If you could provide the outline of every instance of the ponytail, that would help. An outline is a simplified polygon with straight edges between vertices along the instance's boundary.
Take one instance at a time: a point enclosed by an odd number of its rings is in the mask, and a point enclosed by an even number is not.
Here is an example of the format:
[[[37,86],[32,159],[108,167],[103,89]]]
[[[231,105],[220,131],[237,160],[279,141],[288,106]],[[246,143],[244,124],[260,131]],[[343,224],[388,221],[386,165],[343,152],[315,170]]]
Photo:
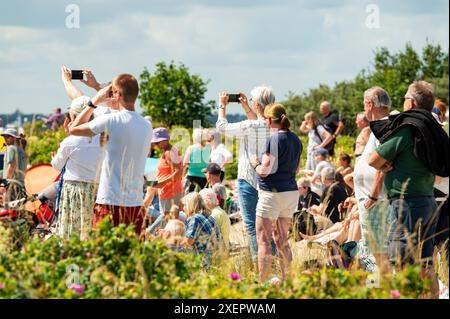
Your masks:
[[[278,104],[274,104],[268,105],[265,109],[264,114],[266,118],[271,118],[274,123],[280,124],[282,130],[289,130],[291,124],[286,114],[286,112],[285,108],[282,104],[276,103]]]

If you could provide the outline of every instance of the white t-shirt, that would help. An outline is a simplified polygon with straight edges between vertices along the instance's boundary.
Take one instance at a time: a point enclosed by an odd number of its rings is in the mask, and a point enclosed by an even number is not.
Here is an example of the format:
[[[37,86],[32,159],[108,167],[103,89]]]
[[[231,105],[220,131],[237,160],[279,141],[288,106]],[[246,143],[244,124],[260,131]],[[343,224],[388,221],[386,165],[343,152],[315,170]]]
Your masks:
[[[316,130],[312,129],[309,130],[308,135],[308,142],[307,151],[310,152],[312,151],[313,147],[321,144],[325,139],[324,134],[326,131],[326,129],[322,126],[324,125],[318,125],[316,128],[322,139],[322,141],[316,133]]]
[[[226,160],[231,158],[232,156],[231,152],[226,149],[225,145],[221,143],[213,150],[211,150],[210,157],[210,161],[217,164],[221,166]],[[222,167],[222,171],[225,171],[224,167],[223,169]]]
[[[357,200],[367,199],[370,194],[372,186],[375,176],[377,170],[368,164],[369,158],[373,152],[380,144],[373,133],[371,133],[367,143],[362,154],[356,163],[353,174],[353,180],[354,184],[355,196]],[[381,197],[384,194],[380,194]]]
[[[63,178],[67,181],[79,181],[92,183],[97,180],[100,173],[103,153],[99,141],[99,136],[90,137],[76,136],[69,136],[62,141],[55,157],[52,159],[51,164],[56,170],[61,170],[66,164],[65,172]]]
[[[137,113],[123,109],[123,111],[106,114],[96,118],[89,123],[89,127],[94,134],[99,134],[103,132],[107,133],[108,137],[107,148],[101,171],[98,193],[96,202],[99,204],[105,204],[117,206],[134,207],[143,205],[143,196],[144,175],[146,160],[150,147],[150,143],[152,136],[152,125]]]

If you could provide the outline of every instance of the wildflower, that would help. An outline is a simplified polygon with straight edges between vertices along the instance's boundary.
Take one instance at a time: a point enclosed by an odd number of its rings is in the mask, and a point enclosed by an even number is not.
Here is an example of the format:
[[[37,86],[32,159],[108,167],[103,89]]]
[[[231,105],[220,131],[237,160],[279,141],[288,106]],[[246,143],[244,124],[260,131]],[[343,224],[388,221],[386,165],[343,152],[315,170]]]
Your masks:
[[[281,283],[281,279],[275,276],[271,278],[268,282],[270,284],[275,286],[279,286]]]
[[[85,287],[83,286],[85,285],[79,284],[74,283],[70,285],[69,288],[70,289],[81,295],[84,294]]]
[[[312,275],[313,274],[310,270],[306,270],[302,272],[303,274],[308,275]]]
[[[5,284],[2,282],[0,282],[0,289],[4,289],[5,288]]]
[[[86,257],[89,258],[91,258],[93,256],[92,253],[88,252],[87,254],[86,252]]]
[[[31,269],[35,272],[40,272],[41,271],[40,267],[36,266]]]
[[[400,298],[401,295],[399,291],[397,290],[391,290],[390,293],[391,298],[396,299]]]
[[[229,274],[229,278],[232,278],[230,279],[237,281],[235,280],[240,280],[240,278],[241,278],[239,274],[232,272]]]

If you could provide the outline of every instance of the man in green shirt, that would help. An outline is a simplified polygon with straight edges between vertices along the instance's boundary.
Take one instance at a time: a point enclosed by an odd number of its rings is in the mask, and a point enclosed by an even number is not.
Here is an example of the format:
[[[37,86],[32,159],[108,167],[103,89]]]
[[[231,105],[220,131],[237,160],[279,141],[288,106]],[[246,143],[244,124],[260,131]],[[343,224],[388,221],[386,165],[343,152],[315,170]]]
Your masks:
[[[433,285],[435,280],[432,267],[433,245],[437,219],[435,215],[437,207],[433,191],[435,176],[427,167],[414,153],[414,128],[410,125],[404,125],[373,152],[369,160],[369,165],[386,173],[383,188],[390,201],[388,216],[388,253],[391,264],[417,263],[418,256],[421,262],[425,262],[426,276],[432,277]],[[404,112],[414,108],[431,110],[434,104],[434,96],[432,88],[428,83],[422,81],[411,84],[404,98]],[[433,294],[436,294],[435,287],[433,287]]]

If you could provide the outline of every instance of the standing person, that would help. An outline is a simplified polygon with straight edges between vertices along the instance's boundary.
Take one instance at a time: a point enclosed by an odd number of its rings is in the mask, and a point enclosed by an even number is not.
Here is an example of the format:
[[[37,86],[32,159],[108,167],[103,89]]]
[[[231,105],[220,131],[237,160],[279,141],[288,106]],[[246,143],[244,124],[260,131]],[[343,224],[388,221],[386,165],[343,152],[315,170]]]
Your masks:
[[[60,171],[65,168],[62,177],[63,181],[59,205],[59,216],[56,229],[58,236],[64,239],[69,239],[73,236],[77,236],[82,240],[88,239],[92,226],[96,193],[99,173],[102,161],[102,153],[99,136],[90,137],[70,135],[62,141],[56,154],[52,159],[51,164],[55,169]],[[64,127],[68,129],[68,127],[83,110],[88,107],[89,98],[81,96],[73,100],[69,110],[69,115],[70,119],[65,120]]]
[[[387,195],[390,201],[389,212],[388,252],[390,262],[394,265],[419,262],[424,266],[423,275],[429,278],[433,282],[432,290],[433,298],[438,296],[437,278],[432,265],[432,260],[434,245],[434,238],[437,220],[435,215],[437,207],[433,192],[435,176],[449,177],[449,143],[448,136],[431,114],[434,103],[434,93],[431,85],[423,80],[410,85],[404,99],[404,112],[394,116],[390,116],[388,120],[371,122],[372,131],[379,138],[381,145],[372,153],[368,164],[379,170],[387,171],[384,181],[384,187],[387,191]]]
[[[180,151],[174,146],[170,144],[170,138],[169,133],[166,128],[160,127],[155,129],[154,128],[152,142],[160,149],[164,152],[163,153],[160,158],[157,169],[157,175],[158,183],[154,187],[159,189],[159,208],[161,213],[169,211],[173,205],[181,206],[181,199],[183,190],[182,187],[182,159]]]
[[[61,107],[60,109],[59,107],[54,109],[52,114],[45,120],[45,123],[49,129],[56,130],[61,126],[63,125],[65,118],[63,114],[61,112]]]
[[[219,165],[221,169],[220,181],[224,181],[225,171],[225,165],[231,162],[233,158],[232,154],[225,146],[221,141],[221,136],[219,131],[210,129],[208,131],[208,135],[207,140],[211,147],[210,161]]]
[[[6,148],[6,152],[3,164],[3,178],[9,180],[10,183],[6,190],[4,197],[4,202],[8,202],[12,200],[16,200],[24,189],[24,180],[27,167],[27,157],[24,151],[18,142],[20,137],[15,129],[10,129],[10,128],[3,131],[2,136],[5,140]]]
[[[364,149],[369,139],[369,137],[371,132],[368,119],[364,112],[361,112],[357,114],[355,124],[356,122],[357,128],[361,130],[357,137],[355,144],[354,152],[356,160],[358,160],[358,157],[362,155]]]
[[[226,187],[222,184],[220,179],[221,173],[221,169],[219,165],[215,163],[209,163],[207,168],[202,171],[206,174],[207,181],[208,183],[214,192],[215,192],[219,202],[219,206],[223,209],[225,209],[226,202],[227,198]]]
[[[197,128],[193,130],[193,145],[190,145],[186,150],[186,151],[183,163],[184,169],[183,176],[185,177],[187,185],[185,192],[188,193],[202,189],[205,187],[207,182],[206,177],[202,170],[207,167],[210,160],[211,147],[205,143],[204,132],[201,128]]]
[[[313,112],[308,112],[305,116],[304,120],[300,127],[300,131],[308,134],[307,159],[306,165],[305,169],[313,171],[316,169],[317,163],[314,158],[314,152],[319,149],[325,148],[327,146],[332,142],[333,138],[332,136],[325,128],[320,122],[318,116]]]
[[[331,146],[328,148],[330,156],[334,157],[334,147],[336,143],[336,137],[343,131],[344,125],[342,121],[341,121],[337,112],[332,112],[330,103],[327,101],[323,101],[320,105],[320,112],[323,116],[321,122],[327,130],[331,134],[333,138]]]
[[[271,243],[272,235],[276,244],[283,280],[286,274],[286,269],[292,261],[292,253],[288,241],[288,234],[293,215],[298,205],[299,194],[295,178],[299,166],[302,144],[298,137],[289,130],[290,123],[283,105],[279,104],[274,104],[267,106],[264,112],[268,126],[273,133],[267,141],[261,162],[257,157],[251,162],[258,176],[259,195],[256,211],[256,231],[258,242],[258,263],[261,281],[265,282],[269,273],[272,261],[272,252]]]
[[[220,94],[219,101],[218,120],[215,127],[224,135],[238,138],[240,147],[239,151],[238,166],[238,195],[241,212],[247,235],[249,239],[250,251],[253,261],[256,262],[258,255],[258,247],[256,237],[256,207],[258,200],[257,182],[256,175],[250,161],[252,156],[260,154],[264,149],[266,141],[269,136],[269,132],[264,115],[264,110],[267,105],[275,102],[275,97],[271,88],[266,86],[260,86],[254,88],[251,92],[251,99],[253,110],[249,107],[245,94],[241,93],[239,100],[247,115],[248,119],[237,123],[228,123],[226,116],[226,107],[228,104],[228,95],[225,91]]]
[[[135,102],[139,92],[138,81],[131,74],[120,74],[114,78],[111,84],[100,90],[92,100],[88,102],[88,107],[75,120],[69,130],[72,135],[81,136],[94,136],[103,132],[107,134],[108,140],[106,152],[101,171],[94,218],[94,225],[107,215],[111,215],[113,223],[116,227],[120,223],[135,224],[135,231],[140,234],[145,214],[143,207],[143,191],[145,164],[152,136],[152,125],[135,111]],[[87,123],[97,104],[108,100],[118,107],[118,112],[102,115]]]
[[[388,266],[387,249],[387,217],[385,213],[387,204],[385,193],[381,190],[385,174],[369,165],[369,160],[371,155],[380,144],[378,140],[373,133],[370,133],[369,138],[360,157],[356,163],[353,177],[355,196],[360,214],[361,233],[360,254],[374,257],[377,265],[380,266],[382,271],[386,271]],[[391,106],[391,100],[389,95],[382,87],[372,87],[364,92],[364,97],[363,101],[365,114],[369,122],[380,120],[384,120],[388,118]]]

